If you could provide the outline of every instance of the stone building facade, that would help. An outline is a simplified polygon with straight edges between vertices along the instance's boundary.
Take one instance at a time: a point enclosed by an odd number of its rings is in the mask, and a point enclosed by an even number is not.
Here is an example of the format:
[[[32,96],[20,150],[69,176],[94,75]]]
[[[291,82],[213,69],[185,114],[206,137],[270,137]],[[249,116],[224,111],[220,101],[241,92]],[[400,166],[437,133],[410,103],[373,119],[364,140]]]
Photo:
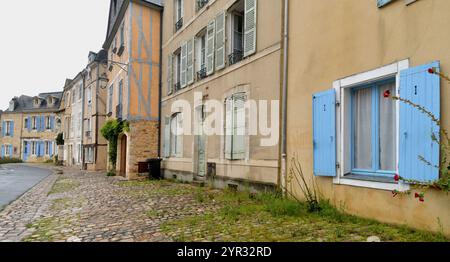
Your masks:
[[[161,1],[123,0],[111,0],[107,37],[103,47],[108,52],[108,68],[107,73],[109,81],[107,87],[107,110],[108,120],[114,120],[125,121],[129,123],[130,130],[121,135],[118,142],[116,172],[121,175],[131,179],[137,178],[141,171],[138,164],[144,162],[149,158],[158,157],[159,117],[160,85],[160,73],[161,25],[162,6]],[[111,162],[108,168],[112,168]]]
[[[9,108],[2,113],[1,117],[1,137],[0,141],[1,147],[0,158],[11,158],[20,159],[26,162],[44,162],[49,160],[53,160],[58,153],[58,148],[55,143],[55,139],[61,126],[58,112],[62,96],[62,92],[55,92],[53,93],[43,93],[33,97],[22,95],[23,96],[13,98],[10,102]]]

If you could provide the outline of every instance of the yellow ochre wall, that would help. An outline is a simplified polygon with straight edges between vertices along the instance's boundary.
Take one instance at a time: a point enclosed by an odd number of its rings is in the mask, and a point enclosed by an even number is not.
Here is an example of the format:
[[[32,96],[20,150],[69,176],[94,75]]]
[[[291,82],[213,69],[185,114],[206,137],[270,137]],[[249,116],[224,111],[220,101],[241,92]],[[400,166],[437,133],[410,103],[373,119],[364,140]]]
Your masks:
[[[450,8],[450,0],[419,0],[410,5],[406,6],[404,1],[396,1],[382,8],[378,8],[375,0],[290,0],[290,34],[288,90],[288,160],[297,154],[305,172],[311,179],[313,171],[312,112],[312,97],[314,93],[331,89],[334,81],[359,73],[368,71],[409,58],[409,66],[414,67],[437,60],[441,61],[441,71],[450,75],[450,17],[447,12]],[[450,196],[444,193],[432,190],[427,193],[425,203],[420,203],[413,195],[393,198],[390,191],[332,184],[332,178],[316,178],[323,197],[330,199],[337,206],[344,207],[347,212],[389,223],[406,224],[416,228],[440,232],[450,235]],[[450,84],[442,80],[441,89],[441,115],[444,128],[450,129]],[[299,189],[292,185],[296,193],[300,195]]]

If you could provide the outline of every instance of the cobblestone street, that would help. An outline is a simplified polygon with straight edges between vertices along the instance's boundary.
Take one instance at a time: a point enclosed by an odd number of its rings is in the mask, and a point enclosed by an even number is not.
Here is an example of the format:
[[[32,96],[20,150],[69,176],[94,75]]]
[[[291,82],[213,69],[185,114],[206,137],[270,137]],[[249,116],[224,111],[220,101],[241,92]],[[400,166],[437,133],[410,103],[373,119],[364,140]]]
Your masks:
[[[160,227],[163,222],[196,214],[201,214],[207,210],[211,210],[215,206],[206,206],[195,200],[194,192],[196,188],[188,185],[166,182],[128,182],[118,177],[108,177],[104,174],[96,173],[85,173],[78,171],[65,171],[64,175],[51,175],[0,213],[0,241],[67,241],[71,242],[134,241],[172,241],[162,233]]]
[[[344,214],[325,202],[322,206],[323,210],[317,213],[309,213],[304,205],[294,201],[277,197],[275,194],[225,191],[168,181],[127,181],[120,177],[109,177],[102,173],[83,172],[69,169],[55,169],[55,173],[47,177],[17,200],[0,212],[0,242],[167,242],[178,241],[199,242],[203,241],[274,242],[296,241],[319,242],[342,241],[363,242],[373,239],[380,241],[449,241],[444,236],[415,230],[401,226],[389,225]]]

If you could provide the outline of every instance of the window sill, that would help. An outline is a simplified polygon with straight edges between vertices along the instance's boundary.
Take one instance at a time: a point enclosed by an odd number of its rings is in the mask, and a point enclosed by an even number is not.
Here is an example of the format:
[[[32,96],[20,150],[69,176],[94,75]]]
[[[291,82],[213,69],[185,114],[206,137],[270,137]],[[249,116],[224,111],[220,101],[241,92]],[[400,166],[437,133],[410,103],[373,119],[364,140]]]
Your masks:
[[[350,174],[342,177],[334,178],[333,183],[337,185],[346,185],[350,186],[367,188],[380,190],[393,191],[395,190],[400,192],[404,192],[410,190],[410,186],[408,184],[397,182],[393,179],[388,177],[373,176],[361,175]]]

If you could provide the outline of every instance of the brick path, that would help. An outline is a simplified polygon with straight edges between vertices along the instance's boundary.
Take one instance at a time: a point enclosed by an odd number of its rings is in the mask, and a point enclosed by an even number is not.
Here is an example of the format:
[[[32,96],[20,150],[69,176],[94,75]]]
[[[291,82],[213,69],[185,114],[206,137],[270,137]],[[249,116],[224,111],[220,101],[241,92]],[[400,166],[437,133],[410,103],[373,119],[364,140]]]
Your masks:
[[[216,209],[215,205],[201,203],[194,198],[197,188],[190,185],[166,182],[127,182],[118,177],[108,177],[104,174],[65,170],[65,175],[51,175],[23,196],[0,213],[0,241],[53,241],[57,242],[68,241],[76,242],[80,241],[85,242],[120,241],[124,242],[133,241],[143,242],[152,241],[173,241],[170,237],[163,234],[160,227],[164,222],[192,215],[199,214]]]

